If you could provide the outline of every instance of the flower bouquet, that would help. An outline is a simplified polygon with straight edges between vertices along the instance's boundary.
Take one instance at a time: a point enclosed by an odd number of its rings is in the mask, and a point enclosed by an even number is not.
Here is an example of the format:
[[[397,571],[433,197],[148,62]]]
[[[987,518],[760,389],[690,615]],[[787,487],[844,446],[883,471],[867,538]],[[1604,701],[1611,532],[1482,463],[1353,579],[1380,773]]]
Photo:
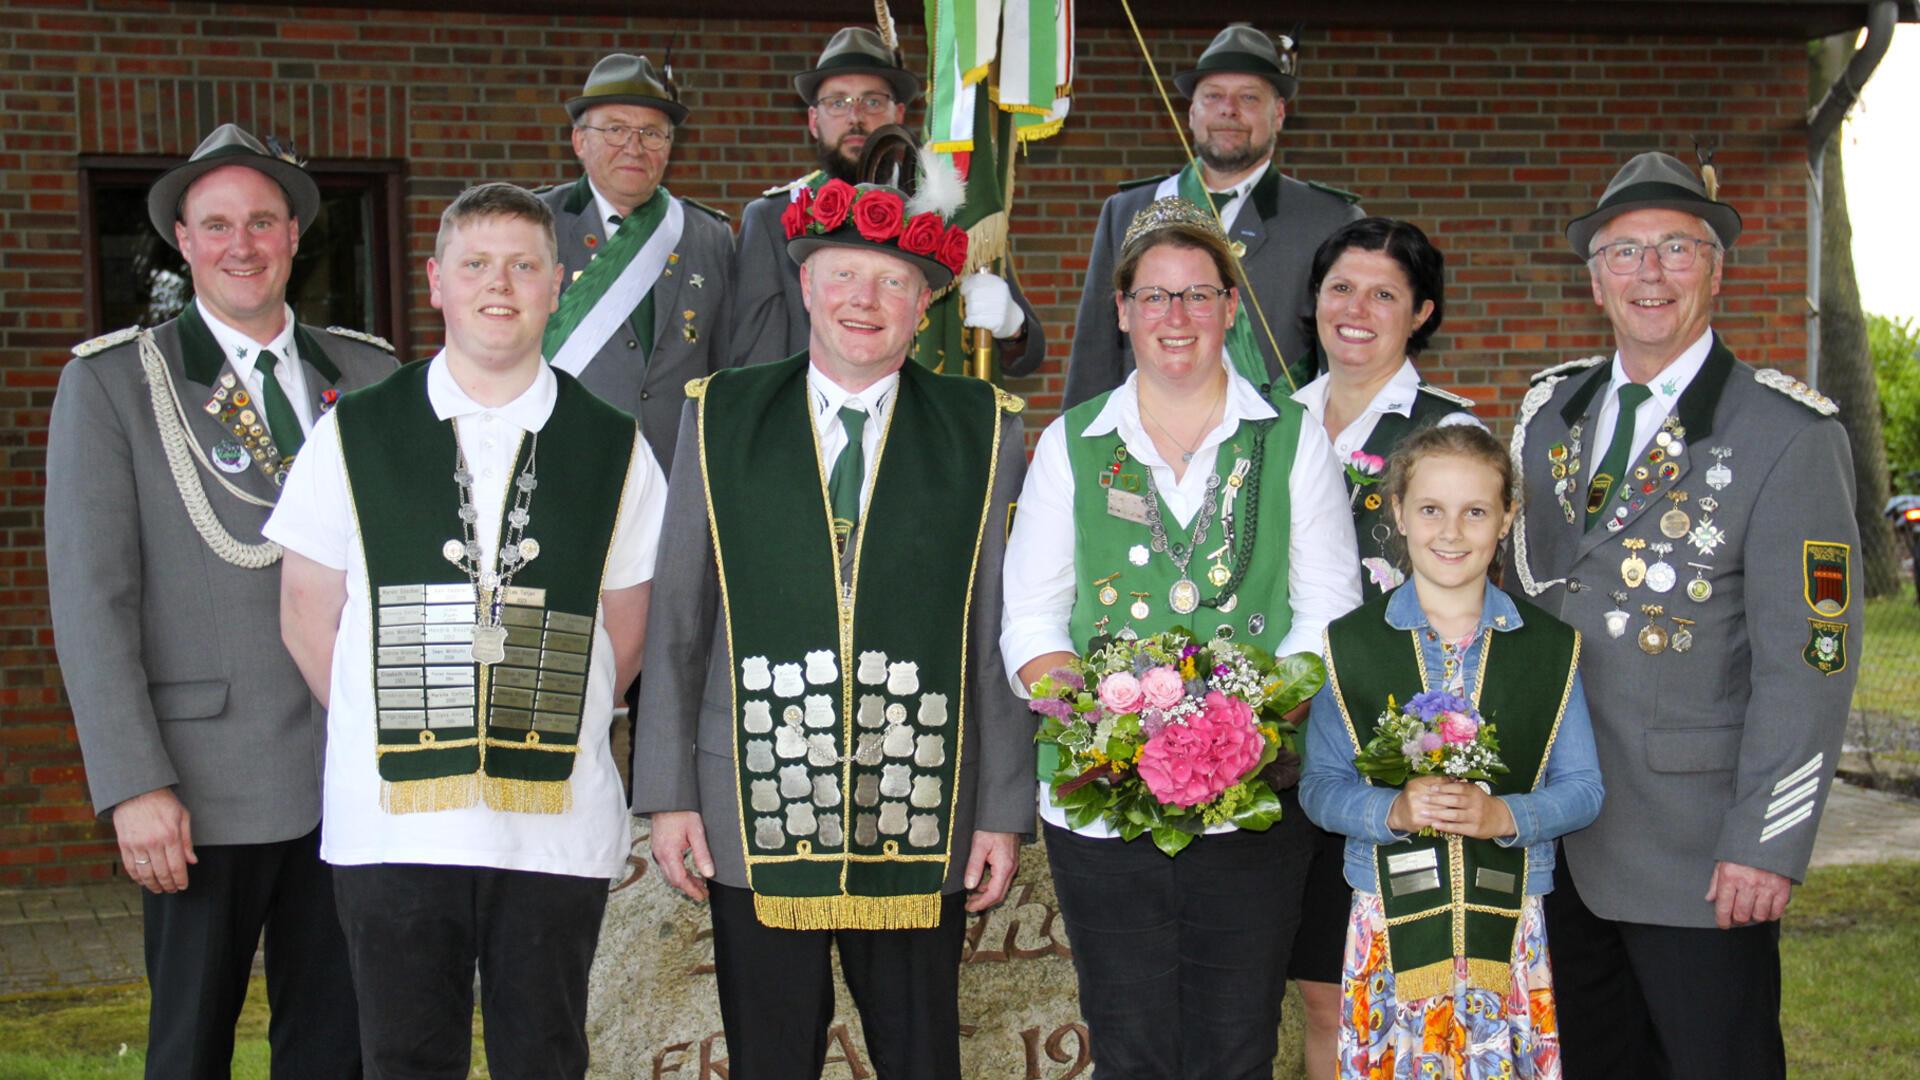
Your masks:
[[[1260,648],[1215,638],[1201,642],[1181,628],[1148,637],[1111,641],[1036,681],[1031,706],[1043,719],[1036,739],[1057,749],[1057,763],[1049,777],[1053,799],[1076,829],[1101,820],[1127,841],[1148,833],[1161,851],[1173,856],[1211,825],[1226,823],[1261,832],[1280,819],[1282,803],[1261,772],[1284,754],[1293,761],[1294,726],[1283,715],[1316,693],[1326,679],[1321,659],[1308,652],[1276,659]]]
[[[1455,779],[1485,782],[1509,771],[1500,759],[1494,723],[1486,720],[1470,702],[1459,696],[1435,690],[1414,695],[1402,708],[1390,694],[1374,735],[1353,761],[1358,773],[1387,786],[1402,787],[1410,776],[1440,775]],[[1419,835],[1435,835],[1432,827],[1424,827]]]

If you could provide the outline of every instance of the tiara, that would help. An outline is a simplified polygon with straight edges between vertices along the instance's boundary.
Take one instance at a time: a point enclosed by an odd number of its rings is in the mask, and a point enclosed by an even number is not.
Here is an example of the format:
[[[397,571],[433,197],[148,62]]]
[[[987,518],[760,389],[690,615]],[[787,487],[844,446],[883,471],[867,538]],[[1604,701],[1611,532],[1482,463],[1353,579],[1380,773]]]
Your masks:
[[[1133,245],[1137,239],[1148,233],[1171,227],[1184,227],[1198,230],[1226,245],[1227,239],[1214,212],[1203,208],[1182,197],[1172,196],[1159,199],[1135,214],[1124,236],[1122,248]]]

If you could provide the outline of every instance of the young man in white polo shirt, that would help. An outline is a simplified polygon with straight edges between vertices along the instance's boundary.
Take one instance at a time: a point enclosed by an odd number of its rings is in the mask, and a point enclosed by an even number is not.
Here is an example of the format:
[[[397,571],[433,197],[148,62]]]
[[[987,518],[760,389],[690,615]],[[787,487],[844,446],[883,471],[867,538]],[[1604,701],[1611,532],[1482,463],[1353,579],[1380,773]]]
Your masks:
[[[264,532],[287,549],[282,588],[282,635],[313,691],[329,709],[321,856],[331,864],[360,1005],[363,1051],[371,1076],[467,1076],[474,969],[480,970],[489,1062],[496,1075],[584,1075],[586,983],[611,878],[624,862],[628,839],[624,798],[607,739],[615,692],[638,671],[665,479],[633,421],[543,362],[539,343],[562,282],[549,209],[511,184],[488,184],[465,191],[445,212],[427,276],[447,329],[443,351],[344,401],[315,429]]]

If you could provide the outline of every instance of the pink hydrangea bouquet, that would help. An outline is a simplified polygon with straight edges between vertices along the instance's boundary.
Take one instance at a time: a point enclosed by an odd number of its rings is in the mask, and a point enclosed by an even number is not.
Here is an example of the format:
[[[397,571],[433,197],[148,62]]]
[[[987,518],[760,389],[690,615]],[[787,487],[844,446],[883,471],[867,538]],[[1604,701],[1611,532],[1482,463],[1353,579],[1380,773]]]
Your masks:
[[[1354,759],[1355,769],[1363,776],[1392,787],[1403,786],[1410,776],[1440,775],[1456,779],[1485,782],[1509,771],[1500,759],[1495,727],[1464,697],[1439,691],[1427,691],[1411,697],[1404,706],[1397,706],[1390,695],[1373,737]],[[1422,830],[1421,835],[1434,835],[1431,827]]]
[[[1102,820],[1127,841],[1148,833],[1162,851],[1172,856],[1211,825],[1226,823],[1261,832],[1281,818],[1281,799],[1261,773],[1284,755],[1293,762],[1294,726],[1284,715],[1316,693],[1326,678],[1321,660],[1310,652],[1276,659],[1258,647],[1217,638],[1201,641],[1177,628],[1151,637],[1103,642],[1087,656],[1047,674],[1033,685],[1032,709],[1043,717],[1037,738],[1053,764],[1045,770],[1054,799],[1076,828]]]

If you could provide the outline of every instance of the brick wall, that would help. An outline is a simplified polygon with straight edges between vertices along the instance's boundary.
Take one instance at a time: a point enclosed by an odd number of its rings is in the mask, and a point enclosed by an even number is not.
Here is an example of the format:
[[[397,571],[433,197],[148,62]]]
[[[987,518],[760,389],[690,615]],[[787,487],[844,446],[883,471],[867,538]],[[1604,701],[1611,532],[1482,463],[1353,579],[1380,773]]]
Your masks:
[[[18,0],[0,27],[0,885],[105,877],[117,871],[110,833],[94,824],[51,644],[41,543],[44,427],[66,349],[90,333],[83,307],[76,160],[80,154],[186,154],[220,120],[279,135],[313,158],[405,158],[411,331],[417,352],[438,344],[422,271],[439,209],[460,187],[479,178],[542,182],[573,176],[560,105],[600,54],[617,48],[659,55],[677,29],[676,65],[694,116],[674,151],[673,189],[730,211],[807,166],[803,114],[788,83],[835,27],[823,23],[488,16],[314,8],[291,18],[285,9],[192,3]],[[1281,154],[1295,174],[1364,193],[1369,210],[1418,220],[1450,256],[1448,318],[1426,368],[1430,377],[1477,398],[1504,429],[1533,368],[1600,348],[1607,336],[1579,267],[1564,253],[1563,221],[1588,207],[1620,161],[1645,148],[1685,153],[1696,134],[1718,142],[1725,194],[1748,218],[1718,320],[1746,359],[1795,369],[1803,349],[1805,49],[1796,41],[1341,31],[1311,45]],[[1075,112],[1065,133],[1037,147],[1018,165],[1016,226],[1023,284],[1050,327],[1048,367],[1015,387],[1032,400],[1035,432],[1054,411],[1097,207],[1118,180],[1166,170],[1179,150],[1129,34],[1089,27],[1082,32]],[[1216,27],[1151,35],[1164,75],[1191,61]],[[924,56],[916,27],[905,27],[909,57]]]

